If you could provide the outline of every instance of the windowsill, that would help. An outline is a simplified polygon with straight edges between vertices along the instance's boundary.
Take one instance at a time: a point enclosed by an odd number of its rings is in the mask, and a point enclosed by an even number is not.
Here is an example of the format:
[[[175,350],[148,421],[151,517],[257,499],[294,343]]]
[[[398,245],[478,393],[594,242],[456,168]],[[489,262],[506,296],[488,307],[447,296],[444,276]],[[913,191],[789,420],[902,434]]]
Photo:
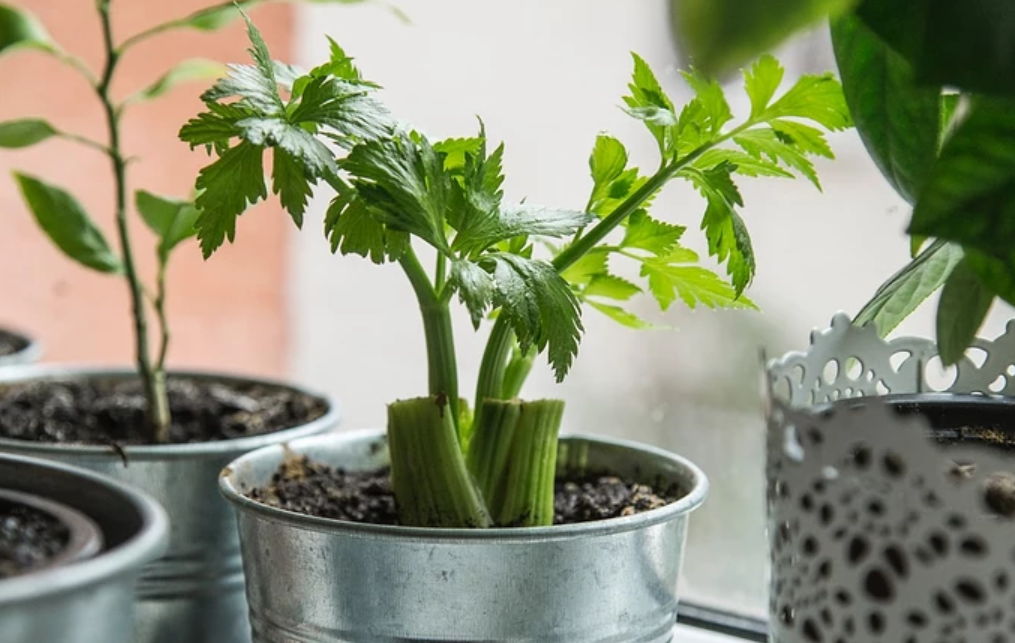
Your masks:
[[[708,631],[701,628],[678,624],[674,641],[681,643],[743,643],[744,639],[739,638],[732,636]]]

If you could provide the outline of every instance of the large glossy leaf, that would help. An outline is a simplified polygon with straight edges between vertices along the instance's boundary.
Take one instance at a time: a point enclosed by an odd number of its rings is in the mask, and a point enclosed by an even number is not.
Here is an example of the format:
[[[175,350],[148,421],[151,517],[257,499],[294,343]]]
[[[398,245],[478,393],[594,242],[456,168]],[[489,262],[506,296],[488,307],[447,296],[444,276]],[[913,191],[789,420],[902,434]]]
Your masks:
[[[854,323],[858,325],[875,324],[879,334],[885,336],[914,311],[924,301],[942,286],[963,256],[961,248],[957,245],[941,241],[937,241],[920,254],[881,286],[873,297],[855,317]]]
[[[60,133],[48,122],[41,119],[30,118],[10,121],[0,122],[0,148],[12,149],[30,147]]]
[[[55,49],[54,43],[43,25],[35,16],[28,12],[5,3],[0,3],[0,55],[16,48],[33,48],[51,51]]]
[[[75,198],[64,190],[27,175],[16,173],[15,177],[25,200],[40,226],[54,243],[68,256],[86,266],[101,272],[113,273],[122,271],[121,261],[113,253],[103,235]]]
[[[987,314],[994,299],[993,293],[986,287],[968,261],[963,260],[954,269],[946,282],[939,301],[936,323],[937,341],[940,357],[945,366],[954,364],[961,358],[966,348],[970,345]]]
[[[917,86],[910,65],[855,16],[845,16],[833,21],[831,30],[835,53],[844,93],[855,124],[868,151],[882,173],[898,193],[909,202],[913,203],[927,179],[937,154],[941,99],[939,88]]]
[[[760,54],[775,47],[795,31],[814,24],[829,15],[837,15],[851,8],[858,0],[672,0],[670,6],[680,45],[698,68],[710,75],[722,74],[746,63]]]
[[[195,223],[200,213],[192,203],[160,196],[143,190],[137,190],[135,197],[135,203],[138,211],[148,226],[160,238],[159,251],[160,258],[164,263],[168,258],[169,254],[180,242],[196,235]]]
[[[1005,260],[1015,259],[1015,101],[982,97],[972,101],[969,114],[946,142],[924,190],[917,201],[909,230],[911,234],[950,239]]]

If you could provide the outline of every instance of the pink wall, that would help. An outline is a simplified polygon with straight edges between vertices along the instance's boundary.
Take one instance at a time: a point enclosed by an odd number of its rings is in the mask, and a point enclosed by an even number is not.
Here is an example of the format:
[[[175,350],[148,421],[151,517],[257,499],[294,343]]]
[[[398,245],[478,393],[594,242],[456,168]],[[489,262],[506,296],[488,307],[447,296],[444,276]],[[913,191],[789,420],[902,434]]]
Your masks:
[[[71,143],[52,140],[28,149],[0,151],[0,324],[29,330],[46,344],[46,360],[121,364],[132,360],[133,347],[126,284],[121,278],[94,273],[67,260],[37,229],[9,174],[16,168],[64,186],[78,197],[115,245],[110,164],[99,153]],[[246,214],[236,245],[225,247],[206,264],[193,242],[179,247],[170,267],[168,304],[174,336],[169,362],[177,367],[203,367],[270,375],[283,372],[287,345],[284,303],[286,241],[290,225],[274,205],[267,205]],[[205,154],[191,151],[175,138],[179,126],[199,109],[201,84],[188,84],[152,103],[135,106],[126,116],[125,146],[128,154],[142,157],[129,168],[132,186],[174,196],[187,196]],[[0,58],[0,120],[29,116],[49,118],[57,127],[95,137],[105,136],[101,109],[84,80],[45,55],[21,52]],[[178,60],[188,57],[205,57],[228,62],[245,60],[246,38],[240,23],[216,34],[180,30],[138,45],[124,60],[115,89],[121,97],[149,83]],[[93,1],[19,0],[16,4],[35,13],[64,47],[78,54],[96,69],[101,63],[101,38]],[[113,0],[117,40],[143,28],[211,4],[210,0],[180,0],[164,3],[145,0]],[[289,58],[293,17],[288,7],[280,5],[260,8],[252,13],[276,57]],[[146,279],[153,276],[154,240],[138,217],[131,216],[136,248]]]

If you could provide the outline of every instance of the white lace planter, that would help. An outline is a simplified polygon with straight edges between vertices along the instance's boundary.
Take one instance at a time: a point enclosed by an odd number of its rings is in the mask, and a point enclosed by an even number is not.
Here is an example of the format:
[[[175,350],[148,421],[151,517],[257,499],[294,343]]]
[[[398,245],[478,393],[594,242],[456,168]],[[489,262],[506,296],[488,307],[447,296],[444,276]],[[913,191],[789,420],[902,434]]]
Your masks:
[[[919,338],[880,339],[872,328],[856,328],[840,313],[827,331],[813,332],[808,352],[789,354],[768,364],[766,411],[768,421],[767,462],[771,563],[771,640],[775,643],[1015,643],[1015,519],[1015,510],[1015,398],[1015,331],[1015,322],[1010,322],[1005,333],[993,341],[977,340],[954,372],[954,380],[937,394],[932,384],[941,371],[934,342]]]

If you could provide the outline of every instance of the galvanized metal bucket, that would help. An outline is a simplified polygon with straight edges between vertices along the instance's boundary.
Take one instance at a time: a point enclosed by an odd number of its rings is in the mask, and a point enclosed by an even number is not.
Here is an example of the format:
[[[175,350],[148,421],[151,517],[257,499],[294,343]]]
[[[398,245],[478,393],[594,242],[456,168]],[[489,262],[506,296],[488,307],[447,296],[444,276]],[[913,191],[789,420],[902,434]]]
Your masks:
[[[658,449],[627,442],[579,436],[563,437],[559,451],[559,467],[566,470],[606,471],[647,481],[679,484],[687,493],[675,503],[640,515],[577,525],[513,529],[426,529],[360,524],[305,516],[269,507],[247,498],[243,491],[265,484],[285,458],[301,453],[332,466],[363,470],[385,465],[389,454],[383,432],[369,431],[303,439],[253,452],[235,461],[221,473],[221,491],[237,508],[255,643],[407,643],[415,641],[524,641],[528,643],[665,643],[673,640],[677,605],[677,587],[689,513],[705,500],[708,484],[703,472],[687,460]]]
[[[216,491],[218,472],[231,461],[254,449],[332,430],[338,422],[338,409],[331,402],[325,415],[305,425],[274,433],[211,443],[123,447],[126,463],[111,447],[47,444],[0,438],[0,451],[58,460],[97,471],[151,495],[168,511],[171,527],[169,546],[164,556],[146,566],[137,587],[136,636],[132,643],[242,643],[250,639],[235,513]],[[71,369],[56,367],[31,366],[0,371],[0,384],[32,380],[100,377],[125,379],[137,377],[135,372],[121,369]],[[218,381],[288,386],[277,382],[216,374],[180,372],[171,375]]]
[[[95,474],[58,463],[0,454],[0,488],[38,495],[65,505],[86,515],[100,527],[105,545],[103,551],[92,558],[0,581],[0,641],[10,643],[133,643],[134,585],[143,565],[159,556],[165,549],[168,529],[166,514],[152,499],[125,486]]]
[[[13,353],[5,355],[0,355],[0,368],[11,366],[16,366],[34,363],[38,361],[41,356],[43,351],[41,343],[27,335],[7,328],[2,328],[1,330],[11,335],[14,335],[23,340],[23,345],[20,349]]]

